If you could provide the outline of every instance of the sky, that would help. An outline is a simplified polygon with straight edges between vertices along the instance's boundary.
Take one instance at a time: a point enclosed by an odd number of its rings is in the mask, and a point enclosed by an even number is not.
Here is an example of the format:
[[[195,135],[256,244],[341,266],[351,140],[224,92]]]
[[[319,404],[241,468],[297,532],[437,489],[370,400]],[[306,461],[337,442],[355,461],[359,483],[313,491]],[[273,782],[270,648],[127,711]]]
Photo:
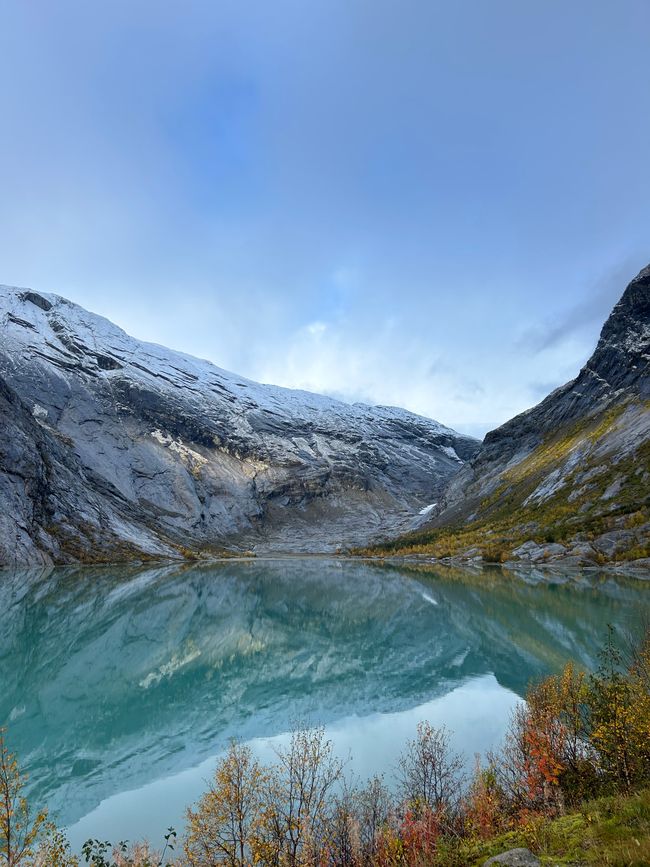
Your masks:
[[[207,359],[253,379],[330,394],[345,400],[401,406],[479,436],[531,405],[576,374],[595,346],[601,326],[628,281],[650,260],[650,1],[641,0],[257,0],[72,2],[68,0],[0,0],[0,282],[58,293],[114,321],[130,333]]]

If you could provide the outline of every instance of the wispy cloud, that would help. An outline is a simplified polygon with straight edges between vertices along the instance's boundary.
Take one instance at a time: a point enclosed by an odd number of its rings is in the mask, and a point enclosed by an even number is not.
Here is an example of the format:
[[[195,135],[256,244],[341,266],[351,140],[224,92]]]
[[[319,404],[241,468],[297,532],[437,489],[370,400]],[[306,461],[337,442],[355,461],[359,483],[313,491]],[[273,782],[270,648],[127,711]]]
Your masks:
[[[153,2],[95,4],[75,0],[0,3],[0,51],[5,72],[0,81],[0,280],[59,292],[109,317],[136,335],[194,353],[248,376],[367,401],[402,405],[467,430],[492,427],[544,396],[533,383],[560,384],[584,361],[611,306],[642,261],[650,232],[650,113],[643,111],[650,85],[646,46],[650,6],[641,0],[626,5],[574,3],[561,10],[545,2],[448,3],[332,0],[180,4]]]
[[[627,284],[635,274],[639,264],[639,256],[628,258],[614,268],[610,268],[599,278],[593,282],[586,295],[576,304],[572,305],[542,322],[525,330],[518,340],[519,347],[535,352],[542,352],[552,349],[577,336],[593,338],[594,331],[602,326]]]

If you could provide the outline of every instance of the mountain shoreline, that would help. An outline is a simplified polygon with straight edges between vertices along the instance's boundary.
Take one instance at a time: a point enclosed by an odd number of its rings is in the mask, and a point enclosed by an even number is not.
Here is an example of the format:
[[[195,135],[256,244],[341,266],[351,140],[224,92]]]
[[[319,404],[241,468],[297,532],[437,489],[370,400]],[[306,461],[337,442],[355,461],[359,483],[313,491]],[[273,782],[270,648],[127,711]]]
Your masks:
[[[478,448],[480,442],[433,421],[398,408],[347,404],[324,396],[254,383],[197,358],[133,339],[115,325],[58,296],[12,287],[0,287],[0,420],[7,434],[0,446],[0,562],[6,565],[218,557],[231,553],[287,551],[309,553],[331,553],[414,527],[421,510],[441,495],[448,479]]]
[[[348,404],[320,395],[258,384],[190,356],[133,339],[118,327],[59,296],[0,285],[0,418],[6,434],[0,446],[0,565],[193,561],[257,555],[313,555],[426,556],[438,562],[554,564],[585,567],[624,562],[650,568],[650,265],[631,281],[604,326],[595,352],[574,380],[552,392],[545,400],[477,440],[401,408]]]
[[[640,568],[650,568],[650,265],[631,281],[604,325],[596,349],[575,379],[552,392],[544,401],[488,433],[476,455],[467,462],[452,479],[430,519],[418,531],[356,553],[427,555],[441,561],[552,564],[587,567],[628,561]]]

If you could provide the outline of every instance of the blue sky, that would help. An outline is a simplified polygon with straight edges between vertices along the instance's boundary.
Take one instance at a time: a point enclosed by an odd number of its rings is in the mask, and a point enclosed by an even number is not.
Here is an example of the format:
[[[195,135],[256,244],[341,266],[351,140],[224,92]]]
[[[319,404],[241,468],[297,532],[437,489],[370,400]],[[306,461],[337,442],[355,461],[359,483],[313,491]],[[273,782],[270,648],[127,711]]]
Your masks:
[[[306,0],[106,3],[0,0],[0,281],[59,293],[111,318],[134,335],[196,354],[255,379],[325,392],[347,399],[401,405],[471,433],[481,433],[526,408],[575,374],[593,349],[600,327],[628,280],[650,260],[650,4],[645,0],[453,0]]]

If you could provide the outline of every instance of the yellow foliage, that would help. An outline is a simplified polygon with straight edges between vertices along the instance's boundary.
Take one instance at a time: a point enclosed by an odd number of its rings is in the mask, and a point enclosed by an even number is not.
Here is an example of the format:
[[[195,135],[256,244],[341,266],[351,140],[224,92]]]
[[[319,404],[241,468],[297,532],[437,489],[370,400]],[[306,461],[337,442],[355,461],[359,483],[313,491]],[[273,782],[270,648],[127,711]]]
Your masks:
[[[33,816],[23,792],[27,777],[20,772],[16,758],[7,748],[4,738],[4,730],[0,728],[0,865],[8,867],[20,867],[34,856],[34,849],[47,817],[46,811],[42,811]]]

